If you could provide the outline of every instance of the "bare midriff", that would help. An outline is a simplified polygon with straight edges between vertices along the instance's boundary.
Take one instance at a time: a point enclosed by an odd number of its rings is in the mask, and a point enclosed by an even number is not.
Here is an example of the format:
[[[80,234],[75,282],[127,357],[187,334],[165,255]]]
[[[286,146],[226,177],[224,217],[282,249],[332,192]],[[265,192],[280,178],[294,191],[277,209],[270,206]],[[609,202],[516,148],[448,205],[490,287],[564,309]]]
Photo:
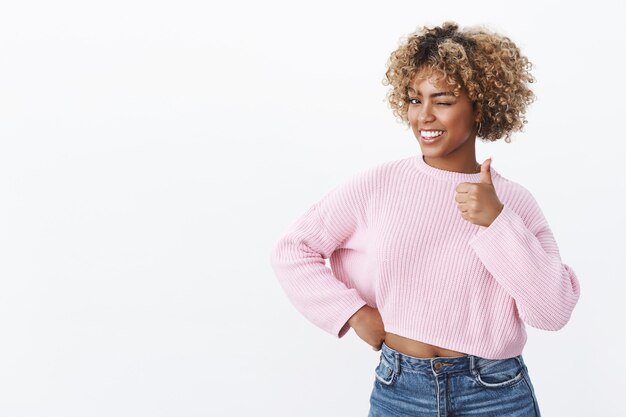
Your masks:
[[[463,356],[465,353],[447,349],[391,333],[386,332],[384,343],[391,348],[401,353],[411,356],[421,358],[444,357]]]

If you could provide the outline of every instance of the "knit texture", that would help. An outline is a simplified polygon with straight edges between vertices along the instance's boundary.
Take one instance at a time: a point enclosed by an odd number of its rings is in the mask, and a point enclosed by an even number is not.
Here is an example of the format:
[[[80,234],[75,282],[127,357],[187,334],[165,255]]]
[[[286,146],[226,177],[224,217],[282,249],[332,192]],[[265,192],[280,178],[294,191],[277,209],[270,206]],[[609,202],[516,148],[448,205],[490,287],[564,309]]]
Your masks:
[[[484,227],[463,219],[455,200],[457,184],[464,182],[480,182],[480,173],[461,173],[439,169],[428,165],[421,155],[386,162],[362,171],[336,186],[311,206],[280,236],[271,253],[270,262],[281,286],[296,309],[318,327],[340,338],[350,329],[348,319],[365,304],[378,308],[386,331],[441,347],[491,359],[504,359],[521,354],[527,339],[525,324],[543,330],[559,330],[568,322],[580,295],[579,281],[572,268],[562,262],[553,234],[536,200],[528,190],[490,168],[493,186],[504,208],[490,226]]]

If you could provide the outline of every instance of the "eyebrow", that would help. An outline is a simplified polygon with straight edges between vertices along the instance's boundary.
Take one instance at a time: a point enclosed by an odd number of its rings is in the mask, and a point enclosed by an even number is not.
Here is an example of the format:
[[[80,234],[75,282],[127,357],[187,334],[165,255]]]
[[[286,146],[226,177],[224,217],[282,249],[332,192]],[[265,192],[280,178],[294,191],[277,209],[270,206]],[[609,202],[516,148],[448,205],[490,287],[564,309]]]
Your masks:
[[[437,92],[430,95],[430,97],[447,96],[455,96],[453,92],[449,91],[445,91],[447,92]],[[408,87],[408,90],[414,92],[416,91],[413,88],[409,87]],[[418,92],[418,96],[422,94]]]

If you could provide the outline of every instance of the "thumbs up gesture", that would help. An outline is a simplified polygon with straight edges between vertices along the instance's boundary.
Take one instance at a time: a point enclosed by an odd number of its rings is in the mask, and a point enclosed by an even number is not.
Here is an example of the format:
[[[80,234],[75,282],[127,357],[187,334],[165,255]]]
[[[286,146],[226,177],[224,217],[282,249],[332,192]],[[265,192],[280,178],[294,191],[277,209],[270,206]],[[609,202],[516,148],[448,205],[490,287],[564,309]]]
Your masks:
[[[487,227],[491,224],[500,213],[504,207],[503,203],[499,200],[492,182],[491,174],[490,170],[491,158],[488,158],[481,166],[480,179],[478,183],[463,182],[457,185],[455,198],[459,210],[463,218],[471,223]]]

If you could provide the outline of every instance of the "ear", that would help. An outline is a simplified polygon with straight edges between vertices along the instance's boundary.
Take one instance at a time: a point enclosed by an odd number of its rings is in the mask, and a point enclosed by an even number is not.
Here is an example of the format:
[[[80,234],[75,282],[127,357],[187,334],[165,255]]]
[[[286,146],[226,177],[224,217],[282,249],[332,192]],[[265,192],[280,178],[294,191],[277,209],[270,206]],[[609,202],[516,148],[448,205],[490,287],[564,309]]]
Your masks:
[[[481,117],[480,112],[477,112],[477,113],[474,118],[475,120],[474,125],[476,129],[477,134],[478,134],[478,130],[481,122],[482,122],[482,118]]]
[[[473,102],[472,105],[472,107],[474,115],[475,123],[479,123],[482,119],[482,113],[478,108],[477,102]]]

